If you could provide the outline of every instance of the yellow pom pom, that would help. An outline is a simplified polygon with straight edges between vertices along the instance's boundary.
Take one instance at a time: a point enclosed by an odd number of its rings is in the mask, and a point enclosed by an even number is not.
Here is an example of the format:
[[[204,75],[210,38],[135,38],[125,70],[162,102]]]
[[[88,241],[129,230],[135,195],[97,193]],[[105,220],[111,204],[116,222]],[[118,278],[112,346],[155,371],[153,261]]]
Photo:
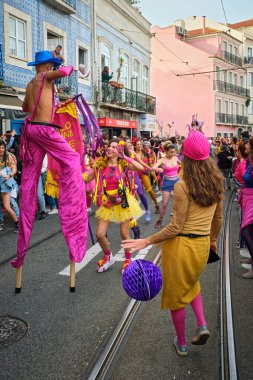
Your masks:
[[[83,173],[82,174],[83,179],[85,182],[88,178],[88,174],[89,173],[85,172]]]
[[[119,145],[124,146],[125,144],[125,142],[123,141],[119,141]]]

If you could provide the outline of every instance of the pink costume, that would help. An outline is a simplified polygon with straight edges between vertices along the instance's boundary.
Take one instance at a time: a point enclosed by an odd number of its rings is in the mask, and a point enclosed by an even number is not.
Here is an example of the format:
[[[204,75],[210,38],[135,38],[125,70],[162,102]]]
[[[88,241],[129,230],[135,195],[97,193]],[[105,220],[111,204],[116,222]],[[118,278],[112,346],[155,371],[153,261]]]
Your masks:
[[[20,199],[20,211],[19,228],[17,246],[17,258],[11,262],[13,267],[18,268],[23,265],[25,256],[29,243],[36,212],[37,204],[37,188],[43,160],[46,153],[50,154],[60,165],[61,169],[59,202],[59,212],[62,230],[65,239],[69,248],[69,256],[71,261],[76,262],[81,262],[86,252],[88,219],[87,214],[85,190],[85,186],[82,179],[81,167],[79,154],[73,151],[65,140],[56,130],[57,126],[49,123],[37,122],[33,122],[44,84],[44,72],[41,78],[41,84],[32,114],[26,119],[22,134],[20,154],[23,163]],[[55,97],[53,84],[52,95],[53,108],[51,122],[53,122]]]
[[[176,166],[170,167],[165,164],[164,164],[163,168],[164,174],[165,176],[170,177],[176,177],[178,174],[179,165],[178,164],[174,165]]]

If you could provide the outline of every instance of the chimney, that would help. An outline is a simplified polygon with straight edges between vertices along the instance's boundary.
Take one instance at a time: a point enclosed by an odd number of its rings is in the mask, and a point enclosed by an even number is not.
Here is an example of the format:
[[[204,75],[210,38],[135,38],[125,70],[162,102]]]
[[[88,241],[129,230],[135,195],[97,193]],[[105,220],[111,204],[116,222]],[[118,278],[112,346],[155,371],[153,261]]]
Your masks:
[[[205,33],[206,23],[206,16],[202,16],[203,23],[202,28],[202,35],[206,34]]]

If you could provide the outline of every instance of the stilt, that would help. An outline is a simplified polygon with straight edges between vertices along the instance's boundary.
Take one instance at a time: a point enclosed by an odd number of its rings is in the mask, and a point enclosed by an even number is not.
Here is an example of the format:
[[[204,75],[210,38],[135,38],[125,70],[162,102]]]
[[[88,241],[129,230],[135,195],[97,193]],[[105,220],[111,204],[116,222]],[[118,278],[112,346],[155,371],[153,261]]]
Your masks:
[[[70,261],[70,292],[75,292],[75,263],[72,261]]]
[[[19,293],[21,292],[21,288],[22,274],[22,266],[16,269],[16,282],[15,293]]]

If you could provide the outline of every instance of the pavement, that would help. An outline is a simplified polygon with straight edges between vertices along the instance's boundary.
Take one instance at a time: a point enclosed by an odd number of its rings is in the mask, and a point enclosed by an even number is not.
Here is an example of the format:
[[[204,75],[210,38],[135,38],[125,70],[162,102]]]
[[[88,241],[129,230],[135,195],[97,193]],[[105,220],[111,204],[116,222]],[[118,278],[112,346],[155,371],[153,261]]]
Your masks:
[[[15,271],[8,262],[15,255],[16,235],[9,224],[0,233],[0,316],[10,316],[23,319],[28,325],[28,332],[23,338],[14,344],[0,350],[0,380],[54,380],[87,378],[128,304],[129,300],[121,285],[121,270],[123,255],[120,244],[119,226],[111,224],[108,235],[112,251],[116,257],[117,262],[104,273],[96,273],[96,262],[103,256],[97,244],[93,247],[89,237],[87,256],[76,277],[76,293],[69,293],[68,258],[68,249],[61,233],[58,215],[52,215],[43,220],[35,223],[30,246],[23,269],[22,290],[21,294],[15,294]],[[214,380],[219,378],[219,342],[218,329],[219,291],[218,287],[219,263],[208,265],[201,279],[205,311],[211,334],[208,344],[204,347],[191,346],[189,358],[179,358],[171,347],[174,333],[168,312],[160,310],[160,296],[143,305],[140,317],[133,328],[125,349],[111,376],[112,380],[167,379],[207,379]],[[250,299],[252,282],[240,278],[241,270],[236,261],[236,269],[240,298],[246,311],[240,305],[239,323],[246,327],[252,314],[252,302],[245,302]],[[144,215],[138,220],[142,233],[145,237],[156,231],[153,227],[158,216],[153,213],[154,207],[150,204],[152,215],[152,223],[146,224]],[[186,331],[189,340],[194,333],[195,327],[193,312],[188,307]],[[250,371],[246,363],[252,363],[252,339],[251,344],[242,356],[245,358],[244,369],[246,376]],[[154,258],[157,248],[153,247],[140,253],[138,257]],[[93,233],[97,222],[93,214],[89,217]],[[249,330],[239,331],[248,343],[247,331],[252,335],[252,329],[249,325]],[[232,237],[236,239],[239,226],[234,222]],[[238,252],[233,241],[233,254],[238,260]],[[171,209],[171,204],[166,216],[169,221]]]

